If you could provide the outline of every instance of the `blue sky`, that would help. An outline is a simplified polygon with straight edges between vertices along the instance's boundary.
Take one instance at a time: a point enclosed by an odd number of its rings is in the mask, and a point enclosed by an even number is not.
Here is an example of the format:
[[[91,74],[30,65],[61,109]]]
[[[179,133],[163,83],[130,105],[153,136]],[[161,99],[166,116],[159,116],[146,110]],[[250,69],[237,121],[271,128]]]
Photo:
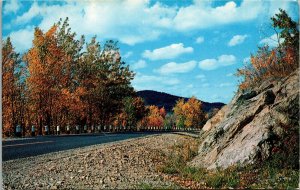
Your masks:
[[[265,44],[276,46],[274,41],[275,33],[270,24],[270,17],[278,12],[278,8],[284,9],[291,15],[294,20],[298,20],[298,6],[297,1],[291,0],[262,1],[256,0],[233,1],[173,0],[160,1],[142,0],[122,0],[109,1],[105,0],[93,1],[24,1],[12,0],[3,2],[2,17],[2,34],[4,38],[10,36],[17,52],[23,53],[30,48],[32,42],[34,27],[38,26],[46,31],[61,18],[69,17],[71,29],[79,35],[85,34],[87,41],[95,34],[101,43],[109,39],[118,40],[122,58],[137,73],[132,83],[133,87],[137,90],[152,90],[161,91],[176,95],[187,97],[195,96],[203,101],[228,103],[237,89],[238,79],[233,74],[249,60],[250,53],[255,53],[257,46]]]

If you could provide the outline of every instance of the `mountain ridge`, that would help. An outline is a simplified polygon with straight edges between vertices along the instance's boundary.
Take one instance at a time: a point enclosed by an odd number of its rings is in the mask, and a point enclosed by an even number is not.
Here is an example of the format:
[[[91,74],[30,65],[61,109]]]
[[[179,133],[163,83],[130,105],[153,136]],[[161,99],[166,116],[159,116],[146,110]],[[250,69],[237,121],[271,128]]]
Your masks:
[[[155,105],[159,107],[163,107],[165,108],[167,112],[171,112],[173,107],[175,106],[177,100],[183,98],[186,102],[189,98],[178,96],[170,94],[164,92],[160,92],[152,90],[140,90],[142,91],[137,91],[137,95],[142,98],[144,99],[146,105]],[[208,112],[214,108],[218,108],[218,109],[222,108],[225,104],[221,102],[207,102],[200,100],[202,102],[203,110],[206,112]]]

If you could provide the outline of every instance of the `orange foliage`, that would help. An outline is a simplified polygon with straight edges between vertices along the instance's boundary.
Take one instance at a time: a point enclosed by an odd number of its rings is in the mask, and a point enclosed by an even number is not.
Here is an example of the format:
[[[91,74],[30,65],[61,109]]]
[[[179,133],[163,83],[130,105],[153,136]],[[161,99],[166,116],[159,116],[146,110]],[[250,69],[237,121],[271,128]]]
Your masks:
[[[292,47],[282,48],[275,48],[270,51],[268,45],[260,48],[256,55],[252,55],[250,60],[250,64],[244,68],[238,70],[237,76],[241,76],[245,79],[239,86],[240,89],[245,90],[256,86],[261,83],[261,81],[268,79],[273,79],[285,77],[295,70],[298,66],[297,56],[295,52]]]
[[[264,46],[259,48],[256,54],[251,56],[250,64],[244,68],[237,71],[237,76],[242,76],[243,80],[239,87],[242,90],[248,90],[260,85],[262,81],[278,79],[287,76],[298,68],[299,64],[299,32],[298,23],[292,20],[283,9],[279,9],[279,13],[275,14],[275,16],[271,18],[273,27],[275,31],[280,30],[277,35],[278,39],[278,46],[270,50],[268,46]]]
[[[180,125],[184,125],[184,127],[191,128],[191,127],[196,128],[200,127],[201,122],[205,119],[205,115],[203,111],[202,112],[202,107],[201,102],[194,97],[191,97],[185,104],[184,99],[179,99],[173,109],[176,118],[176,122],[177,126],[183,127]]]
[[[163,124],[164,118],[166,114],[165,109],[163,108],[160,109],[156,106],[152,105],[148,107],[149,111],[148,116],[145,117],[142,122],[145,126],[150,127],[163,128]]]

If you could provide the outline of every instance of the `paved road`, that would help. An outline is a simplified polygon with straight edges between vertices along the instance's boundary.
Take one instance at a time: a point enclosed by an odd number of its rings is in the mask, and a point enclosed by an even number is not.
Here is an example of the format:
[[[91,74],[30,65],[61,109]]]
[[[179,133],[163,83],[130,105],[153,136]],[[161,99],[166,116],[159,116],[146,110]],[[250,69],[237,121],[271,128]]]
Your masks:
[[[40,136],[33,138],[29,138],[21,140],[20,139],[16,140],[2,141],[2,157],[3,161],[39,155],[47,153],[76,148],[92,145],[105,143],[134,138],[145,136],[153,134],[158,134],[153,132],[138,132],[134,133],[130,133],[110,134],[96,134],[86,135],[54,136]]]

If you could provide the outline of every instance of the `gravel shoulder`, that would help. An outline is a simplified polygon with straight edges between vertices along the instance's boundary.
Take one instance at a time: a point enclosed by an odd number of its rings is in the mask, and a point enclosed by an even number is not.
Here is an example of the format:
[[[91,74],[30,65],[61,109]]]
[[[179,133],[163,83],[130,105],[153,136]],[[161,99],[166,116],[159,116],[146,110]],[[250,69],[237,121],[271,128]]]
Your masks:
[[[119,189],[130,188],[141,188],[149,186],[159,188],[181,188],[160,175],[156,169],[162,162],[164,155],[168,154],[173,146],[183,143],[192,138],[176,134],[163,134],[161,135],[153,135],[145,137],[92,146],[47,154],[3,162],[3,180],[5,189],[70,189],[110,189],[115,188]]]

